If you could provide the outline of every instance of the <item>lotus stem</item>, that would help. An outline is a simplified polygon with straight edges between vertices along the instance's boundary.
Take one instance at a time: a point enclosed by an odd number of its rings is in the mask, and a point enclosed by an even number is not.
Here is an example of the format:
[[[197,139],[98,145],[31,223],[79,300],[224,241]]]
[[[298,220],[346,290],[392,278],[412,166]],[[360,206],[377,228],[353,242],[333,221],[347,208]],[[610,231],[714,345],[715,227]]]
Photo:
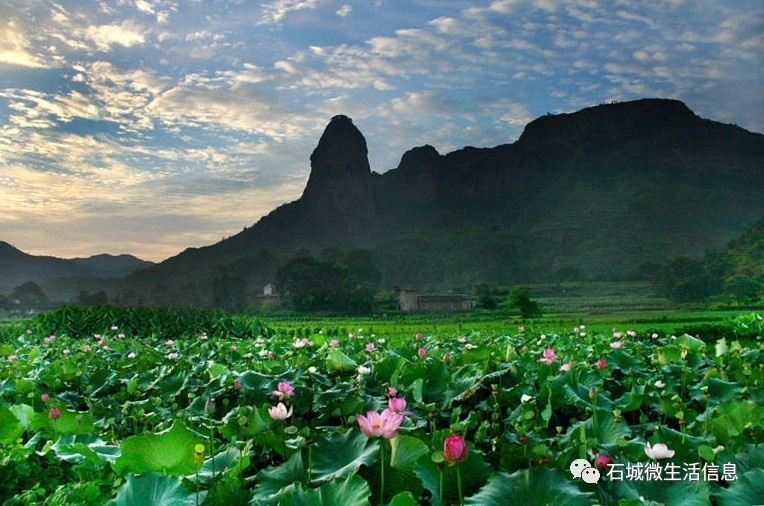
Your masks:
[[[458,488],[459,502],[460,506],[464,506],[463,492],[462,485],[461,466],[457,465],[457,484]]]

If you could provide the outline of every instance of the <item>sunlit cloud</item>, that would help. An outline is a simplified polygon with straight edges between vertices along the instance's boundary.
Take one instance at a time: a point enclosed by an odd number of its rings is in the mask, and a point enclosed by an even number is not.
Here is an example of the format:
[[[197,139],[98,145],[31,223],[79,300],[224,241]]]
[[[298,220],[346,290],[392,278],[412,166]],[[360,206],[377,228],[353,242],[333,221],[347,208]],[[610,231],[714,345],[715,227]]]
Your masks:
[[[0,26],[0,63],[22,66],[23,67],[38,68],[46,66],[39,57],[30,53],[29,50],[31,45],[27,40],[24,35],[14,22],[5,22],[4,26]]]

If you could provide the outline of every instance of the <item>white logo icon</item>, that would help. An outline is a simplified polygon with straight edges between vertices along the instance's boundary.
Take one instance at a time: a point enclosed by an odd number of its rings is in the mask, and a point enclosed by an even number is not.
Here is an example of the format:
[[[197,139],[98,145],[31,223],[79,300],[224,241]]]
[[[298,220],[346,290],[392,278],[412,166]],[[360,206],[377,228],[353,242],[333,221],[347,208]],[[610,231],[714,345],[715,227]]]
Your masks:
[[[588,461],[584,459],[577,459],[571,463],[569,470],[575,478],[580,478],[587,483],[593,484],[598,482],[600,478],[600,474],[598,470],[592,467]]]

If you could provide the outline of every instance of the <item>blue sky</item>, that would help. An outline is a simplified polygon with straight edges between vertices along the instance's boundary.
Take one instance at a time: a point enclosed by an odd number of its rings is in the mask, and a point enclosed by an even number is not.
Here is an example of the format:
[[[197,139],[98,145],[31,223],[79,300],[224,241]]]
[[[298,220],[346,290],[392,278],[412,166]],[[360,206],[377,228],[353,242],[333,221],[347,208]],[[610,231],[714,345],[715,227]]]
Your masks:
[[[406,149],[428,143],[443,153],[465,146],[492,146],[516,140],[527,122],[546,113],[570,112],[606,101],[656,97],[680,99],[701,116],[764,133],[764,4],[759,0],[488,0],[478,1],[442,0],[281,0],[258,2],[243,0],[4,0],[0,6],[0,238],[30,253],[68,257],[128,252],[156,262],[190,247],[213,243],[250,225],[273,208],[299,197],[309,174],[309,156],[328,120],[337,113],[351,116],[368,141],[372,170],[381,173],[395,167]]]

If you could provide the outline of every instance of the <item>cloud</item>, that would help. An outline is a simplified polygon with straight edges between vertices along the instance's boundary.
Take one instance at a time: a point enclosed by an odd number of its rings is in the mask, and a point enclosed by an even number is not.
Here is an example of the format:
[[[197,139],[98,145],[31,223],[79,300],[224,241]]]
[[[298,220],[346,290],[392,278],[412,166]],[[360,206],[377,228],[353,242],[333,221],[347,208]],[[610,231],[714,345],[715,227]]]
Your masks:
[[[130,21],[125,21],[119,24],[91,25],[86,28],[84,34],[87,39],[94,43],[98,50],[107,52],[111,50],[112,46],[119,45],[127,48],[145,43],[145,34],[143,29],[136,24]]]
[[[302,10],[308,9],[312,10],[316,9],[317,4],[317,0],[276,0],[266,3],[261,6],[261,17],[258,24],[276,24],[281,22],[289,13]]]
[[[409,93],[403,98],[397,98],[392,101],[392,109],[399,113],[410,115],[448,115],[452,114],[458,109],[458,105],[452,101],[443,98],[433,91],[426,91],[422,92],[413,92]]]
[[[347,17],[352,11],[352,6],[348,4],[344,4],[336,11],[336,15],[342,18]]]
[[[40,57],[32,54],[29,51],[31,45],[24,34],[14,22],[10,21],[5,23],[0,29],[0,63],[32,68],[39,68],[47,66]]]

